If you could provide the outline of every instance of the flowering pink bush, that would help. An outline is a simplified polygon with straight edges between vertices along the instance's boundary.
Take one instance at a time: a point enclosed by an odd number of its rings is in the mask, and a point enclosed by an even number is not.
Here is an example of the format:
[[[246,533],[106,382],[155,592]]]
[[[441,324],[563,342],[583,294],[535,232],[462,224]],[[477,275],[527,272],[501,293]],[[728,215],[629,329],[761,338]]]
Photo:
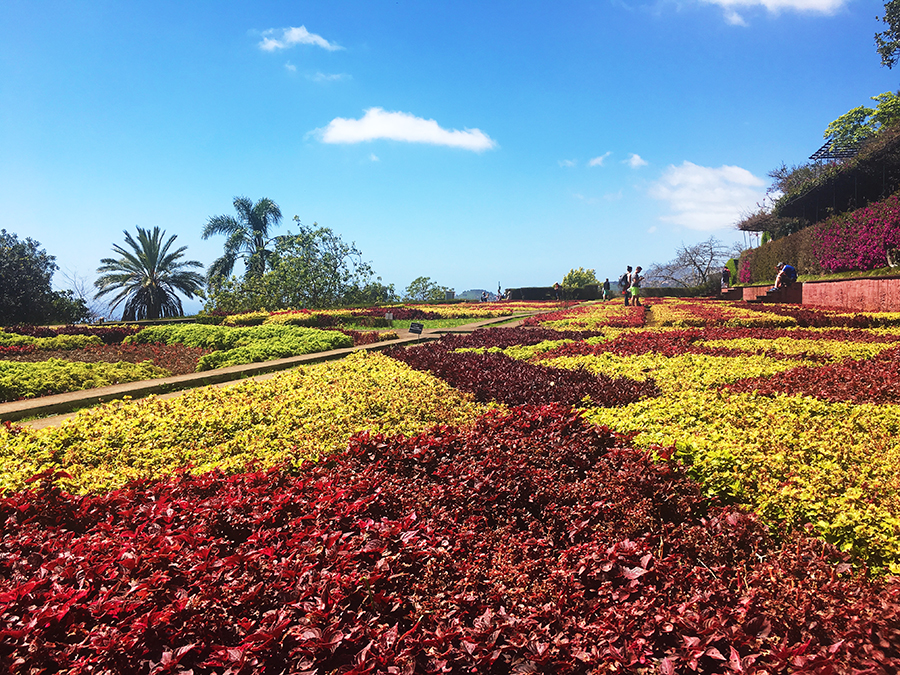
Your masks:
[[[752,263],[753,251],[748,249],[741,257],[739,261],[738,280],[741,283],[752,283],[753,279],[752,270]]]
[[[847,214],[830,218],[818,227],[818,236],[812,239],[816,259],[822,268],[831,272],[876,269],[887,265],[886,253],[888,249],[900,247],[900,195],[895,194],[884,200]]]

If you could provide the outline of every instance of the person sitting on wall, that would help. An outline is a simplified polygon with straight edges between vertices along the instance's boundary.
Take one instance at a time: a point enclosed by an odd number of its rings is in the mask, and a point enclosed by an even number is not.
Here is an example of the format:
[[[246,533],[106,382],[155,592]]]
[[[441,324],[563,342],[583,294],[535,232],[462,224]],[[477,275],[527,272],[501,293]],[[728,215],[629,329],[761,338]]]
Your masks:
[[[773,289],[786,288],[796,282],[797,278],[797,270],[791,265],[779,262],[776,267],[778,271]]]

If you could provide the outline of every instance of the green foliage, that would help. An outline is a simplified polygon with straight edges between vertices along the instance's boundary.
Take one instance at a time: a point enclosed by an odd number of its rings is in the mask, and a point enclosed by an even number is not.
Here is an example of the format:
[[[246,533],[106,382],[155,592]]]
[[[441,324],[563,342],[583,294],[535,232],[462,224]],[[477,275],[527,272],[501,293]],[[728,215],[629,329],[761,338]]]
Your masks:
[[[176,344],[212,350],[216,353],[203,356],[198,364],[199,371],[231,365],[256,362],[353,346],[352,338],[341,333],[297,326],[274,324],[240,327],[235,327],[198,324],[179,324],[164,326],[151,326],[126,339],[124,343],[147,344],[157,343]]]
[[[891,0],[885,3],[885,12],[883,17],[877,17],[887,25],[887,30],[875,34],[875,40],[877,50],[881,58],[882,65],[891,68],[896,64],[900,53],[900,0]]]
[[[270,269],[258,276],[246,274],[243,279],[216,277],[211,279],[208,300],[205,306],[206,311],[247,312],[267,309],[271,311],[293,308],[325,308],[354,303],[369,296],[380,302],[384,298],[395,298],[393,287],[370,282],[372,271],[370,265],[362,260],[362,254],[354,244],[347,244],[329,228],[319,227],[314,223],[312,227],[300,226],[300,232],[274,238],[275,248],[269,257]],[[294,220],[299,226],[299,219],[295,216]]]
[[[420,276],[412,281],[407,287],[404,293],[404,301],[411,302],[434,302],[444,300],[448,292],[452,292],[454,290],[447,287],[441,286],[434,282],[428,277]]]
[[[183,316],[182,304],[177,292],[183,293],[189,298],[202,294],[203,278],[199,273],[185,269],[191,267],[203,267],[198,261],[181,261],[187,247],[169,251],[178,235],[173,235],[163,243],[166,232],[155,226],[152,231],[137,227],[137,241],[128,232],[124,231],[128,249],[118,245],[113,245],[113,250],[120,258],[103,258],[97,272],[102,275],[95,281],[98,298],[115,292],[111,305],[112,309],[125,302],[122,320],[129,321],[177,316]]]
[[[245,279],[258,279],[270,268],[273,253],[267,248],[271,242],[269,235],[269,229],[279,224],[282,218],[281,210],[276,203],[267,198],[262,198],[254,204],[248,197],[234,197],[233,204],[238,217],[223,215],[210,217],[202,232],[202,238],[207,239],[212,235],[222,234],[227,237],[223,256],[214,261],[208,270],[207,278],[210,283],[224,280],[231,276],[235,264],[239,259],[245,264]]]
[[[397,303],[400,299],[395,290],[394,284],[383,285],[381,277],[377,277],[375,281],[370,281],[361,287],[354,287],[349,290],[344,299],[344,303],[348,305],[356,305],[367,306]]]
[[[18,324],[71,323],[88,319],[90,313],[83,300],[77,299],[71,291],[53,291],[51,287],[52,276],[58,269],[55,258],[42,249],[40,243],[30,238],[19,240],[17,236],[2,229],[0,233],[0,326]]]
[[[170,374],[167,370],[154,366],[148,361],[139,364],[123,363],[93,363],[71,362],[58,359],[51,359],[41,362],[27,363],[0,361],[0,401],[10,401],[72,391],[85,390],[121,383],[166,377]]]
[[[860,105],[852,109],[829,124],[822,136],[831,140],[831,147],[838,148],[856,145],[865,139],[875,135],[882,129],[900,120],[900,97],[891,92],[886,92],[870,98],[878,103],[875,109]]]
[[[352,338],[336,331],[329,331],[301,328],[302,334],[295,331],[283,337],[257,340],[234,349],[218,351],[202,356],[198,363],[198,371],[202,371],[247,363],[254,363],[354,346]]]
[[[581,267],[577,269],[572,269],[564,276],[561,286],[571,288],[581,288],[590,285],[596,285],[600,283],[596,277],[594,269],[585,269]]]

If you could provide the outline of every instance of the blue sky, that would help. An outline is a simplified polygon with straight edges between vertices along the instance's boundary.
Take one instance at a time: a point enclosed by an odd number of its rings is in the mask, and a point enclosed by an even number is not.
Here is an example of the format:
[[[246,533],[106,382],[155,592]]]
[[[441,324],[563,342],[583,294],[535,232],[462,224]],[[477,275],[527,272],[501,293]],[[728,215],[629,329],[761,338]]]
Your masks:
[[[172,2],[0,0],[0,228],[39,240],[64,271],[93,283],[100,260],[135,227],[160,226],[188,247],[187,256],[208,265],[222,253],[223,238],[200,239],[209,216],[233,213],[233,196],[270,197],[286,216],[276,234],[289,231],[292,216],[327,227],[358,246],[382,280],[401,291],[419,275],[456,289],[551,285],[573,267],[595,268],[599,277],[615,279],[626,264],[645,266],[670,260],[676,247],[714,236],[728,243],[745,239],[732,225],[764,198],[768,170],[802,162],[821,145],[826,124],[880,92],[898,89],[899,74],[881,66],[873,43],[884,3],[870,0],[719,0],[572,2],[411,2]]]

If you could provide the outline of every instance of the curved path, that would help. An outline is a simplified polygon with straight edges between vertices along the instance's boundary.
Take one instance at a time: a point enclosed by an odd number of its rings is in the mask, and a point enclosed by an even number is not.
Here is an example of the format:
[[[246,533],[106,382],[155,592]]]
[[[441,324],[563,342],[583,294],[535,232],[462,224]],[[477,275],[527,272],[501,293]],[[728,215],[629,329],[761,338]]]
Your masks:
[[[0,404],[0,422],[13,422],[35,429],[59,425],[66,419],[73,416],[77,410],[115,400],[132,399],[153,395],[172,397],[180,395],[184,390],[204,386],[227,386],[246,379],[267,379],[279,371],[302,365],[337,359],[357,351],[379,351],[397,345],[413,344],[421,340],[433,340],[449,333],[466,333],[495,324],[514,321],[508,325],[519,325],[528,313],[492,318],[456,327],[425,330],[421,336],[410,333],[408,329],[396,329],[399,339],[258,363],[246,364],[196,373],[122,384]]]

